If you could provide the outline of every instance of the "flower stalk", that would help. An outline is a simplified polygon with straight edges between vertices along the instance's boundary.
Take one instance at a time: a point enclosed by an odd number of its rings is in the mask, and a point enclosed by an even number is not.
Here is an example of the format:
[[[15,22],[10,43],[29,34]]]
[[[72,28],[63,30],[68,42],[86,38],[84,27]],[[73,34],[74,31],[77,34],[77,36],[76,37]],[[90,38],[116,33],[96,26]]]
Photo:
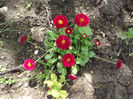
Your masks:
[[[55,48],[55,45],[54,47],[50,49],[40,57],[34,62],[36,63],[37,62],[44,57],[44,56]]]
[[[35,44],[28,40],[27,42],[36,47],[45,52],[47,51],[45,50],[39,46]]]
[[[118,63],[114,62],[113,62],[102,58],[97,56],[93,56],[96,58],[109,63],[116,64]]]

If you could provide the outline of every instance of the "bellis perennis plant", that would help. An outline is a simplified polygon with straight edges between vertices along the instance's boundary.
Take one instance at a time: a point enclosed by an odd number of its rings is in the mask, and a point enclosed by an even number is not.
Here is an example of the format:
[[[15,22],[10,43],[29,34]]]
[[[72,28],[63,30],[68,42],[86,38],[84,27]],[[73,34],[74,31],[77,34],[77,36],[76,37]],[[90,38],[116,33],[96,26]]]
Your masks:
[[[89,26],[89,17],[83,14],[77,14],[75,18],[74,17],[75,24],[72,24],[71,27],[69,26],[68,25],[69,22],[65,16],[61,15],[56,16],[53,20],[54,25],[58,28],[53,31],[49,30],[47,32],[46,38],[44,42],[44,44],[47,50],[49,50],[53,48],[54,49],[45,56],[45,60],[47,60],[46,66],[51,66],[55,65],[57,69],[57,72],[65,76],[67,75],[68,69],[69,68],[71,68],[71,71],[70,71],[73,76],[76,76],[77,72],[78,72],[80,67],[85,65],[89,60],[91,58],[95,56],[95,53],[92,51],[93,47],[93,43],[91,43],[91,39],[92,33],[91,29]],[[70,79],[70,76],[69,77]]]
[[[55,31],[48,30],[47,33],[46,38],[44,41],[45,48],[48,50],[52,50],[50,52],[46,54],[45,59],[48,62],[45,64],[43,64],[47,67],[54,67],[58,73],[64,76],[68,79],[73,80],[78,79],[78,77],[76,76],[81,66],[85,66],[85,65],[89,60],[89,59],[94,57],[95,55],[96,54],[92,51],[94,43],[91,43],[92,39],[91,41],[92,32],[90,27],[89,26],[89,17],[83,14],[77,14],[75,18],[74,17],[75,24],[71,24],[71,28],[68,24],[69,23],[66,17],[62,15],[60,15],[56,16],[53,20],[53,22],[57,29],[53,30]],[[44,83],[48,84],[49,89],[50,87],[49,94],[50,94],[55,97],[57,97],[60,95],[60,91],[54,90],[56,89],[51,89],[54,84],[53,80],[52,79],[49,81]],[[67,73],[68,71],[69,73],[69,74]],[[54,94],[57,93],[56,95]]]

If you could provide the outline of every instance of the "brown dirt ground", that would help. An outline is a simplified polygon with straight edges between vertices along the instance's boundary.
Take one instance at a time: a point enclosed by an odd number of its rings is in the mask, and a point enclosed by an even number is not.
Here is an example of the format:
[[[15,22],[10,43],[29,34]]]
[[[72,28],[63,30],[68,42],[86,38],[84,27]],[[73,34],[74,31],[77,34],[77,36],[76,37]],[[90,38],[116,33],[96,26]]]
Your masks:
[[[133,57],[129,57],[129,53],[133,52],[133,45],[132,41],[133,40],[129,41],[129,45],[126,45],[124,41],[119,38],[119,32],[123,31],[128,29],[128,28],[133,26],[133,22],[129,20],[133,17],[130,11],[131,9],[125,5],[127,5],[124,0],[108,0],[108,4],[106,4],[101,0],[64,0],[66,1],[58,0],[0,0],[0,23],[8,22],[6,25],[0,25],[0,41],[4,45],[0,47],[0,70],[9,69],[13,67],[23,63],[26,58],[30,58],[37,59],[43,52],[31,45],[27,43],[23,46],[19,44],[18,40],[19,36],[23,34],[27,34],[31,35],[33,39],[32,41],[39,45],[43,46],[42,42],[45,38],[46,30],[54,26],[52,25],[52,21],[55,16],[59,14],[65,15],[70,21],[69,24],[73,23],[74,16],[78,13],[83,13],[89,16],[90,20],[90,26],[92,29],[94,34],[93,38],[97,37],[102,43],[99,48],[94,48],[94,50],[98,56],[110,60],[111,57],[114,60],[120,59],[123,61],[123,65],[120,70],[116,69],[115,65],[107,63],[97,59],[91,59],[86,65],[86,66],[81,69],[78,75],[80,78],[70,83],[70,85],[64,87],[69,93],[68,99],[126,99],[128,95],[127,92],[127,82],[132,78],[133,74],[132,75],[133,67]],[[31,81],[29,78],[36,73],[40,73],[41,64],[40,66],[39,64],[37,69],[33,72],[26,72],[23,70],[16,71],[12,73],[7,74],[1,77],[7,78],[6,79],[11,77],[19,80],[10,85],[4,83],[0,85],[0,99],[18,99],[16,98],[23,99],[50,99],[47,96],[47,90],[42,87],[42,83],[38,83],[37,86],[35,80]],[[39,55],[34,55],[34,50],[39,50]],[[1,30],[7,28],[9,29],[6,32]],[[117,55],[119,51],[121,55]],[[29,85],[32,81],[33,85]]]

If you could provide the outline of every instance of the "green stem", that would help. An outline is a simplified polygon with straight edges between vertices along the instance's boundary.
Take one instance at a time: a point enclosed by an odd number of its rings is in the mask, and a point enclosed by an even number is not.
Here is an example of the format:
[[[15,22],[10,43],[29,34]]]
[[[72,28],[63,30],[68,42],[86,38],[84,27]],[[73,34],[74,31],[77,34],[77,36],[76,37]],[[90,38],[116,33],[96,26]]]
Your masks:
[[[40,57],[34,62],[36,63],[37,62],[42,58],[48,53],[54,49],[55,47],[54,45],[54,47],[50,49]]]
[[[37,45],[31,42],[32,41],[27,41],[27,42],[36,47],[43,51],[47,51]]]
[[[113,62],[102,58],[97,56],[94,57],[96,58],[106,62],[114,64],[118,64],[115,62]]]
[[[90,43],[90,44],[94,42],[97,38],[93,38],[91,42]]]

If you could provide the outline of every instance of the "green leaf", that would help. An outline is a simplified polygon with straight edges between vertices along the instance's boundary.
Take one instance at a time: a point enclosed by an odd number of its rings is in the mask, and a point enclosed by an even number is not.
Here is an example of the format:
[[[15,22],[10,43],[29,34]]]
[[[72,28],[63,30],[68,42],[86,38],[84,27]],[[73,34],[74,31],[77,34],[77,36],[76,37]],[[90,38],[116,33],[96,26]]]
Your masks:
[[[62,28],[59,30],[60,34],[61,35],[66,35],[65,30],[67,28]]]
[[[53,82],[48,80],[49,81],[44,81],[44,84],[48,84],[46,85],[51,88],[54,84]]]
[[[54,97],[59,97],[60,93],[55,89],[51,89],[53,90],[48,91],[48,95],[52,95]]]
[[[79,32],[82,34],[86,33],[87,37],[88,36],[92,35],[92,31],[90,27],[89,26],[85,26],[83,27],[79,27]]]
[[[76,50],[77,49],[79,48],[79,42],[78,41],[80,40],[74,39],[73,42]]]
[[[74,32],[77,32],[79,27],[75,24],[74,27]]]
[[[109,0],[104,0],[105,4],[109,4],[108,3],[107,1]]]
[[[65,90],[61,90],[60,93],[60,94],[62,98],[60,99],[67,99],[65,98],[69,95],[68,94]]]
[[[133,28],[129,28],[129,32],[132,33],[133,33]]]
[[[59,52],[61,55],[65,55],[67,50],[59,50]]]
[[[57,72],[60,73],[62,73],[62,68],[57,68]]]
[[[125,39],[127,39],[127,32],[121,32],[120,38],[124,40]]]
[[[57,63],[57,68],[58,68],[62,69],[63,67],[62,63],[60,62]]]
[[[82,35],[78,33],[77,32],[74,36],[75,39],[79,40],[82,36]]]
[[[128,33],[128,37],[129,39],[133,38],[133,28],[130,28]]]
[[[52,56],[51,54],[47,54],[45,57],[46,60],[50,59]]]
[[[94,43],[88,43],[88,50],[92,50],[93,48]]]
[[[81,41],[83,46],[84,45],[89,46],[90,43],[88,39],[82,39]]]
[[[53,59],[49,59],[46,64],[48,66],[52,66],[56,61],[57,63],[57,58],[51,58]]]
[[[47,31],[48,35],[50,35],[54,41],[55,40],[57,39],[59,35],[57,35],[54,31],[48,30]]]
[[[86,64],[88,61],[89,60],[88,53],[82,53],[79,55],[82,61],[81,64],[81,66]]]
[[[76,58],[76,64],[82,64],[82,62],[81,58]]]
[[[96,54],[92,51],[90,51],[88,55],[90,57],[88,58],[93,58],[95,55]]]
[[[129,56],[133,56],[133,53],[130,53]]]
[[[81,48],[81,52],[84,53],[88,53],[88,47],[86,46],[82,46]]]
[[[56,81],[54,81],[54,88],[58,90],[60,90],[62,88],[62,84],[60,82]]]
[[[51,80],[53,81],[57,81],[57,76],[55,74],[51,74]]]
[[[78,70],[76,65],[74,65],[74,67],[73,65],[71,69],[72,73],[73,74],[75,74],[73,75],[77,74]]]
[[[66,69],[65,67],[61,69],[61,74],[65,76],[67,75],[67,67]]]
[[[61,83],[65,82],[65,76],[64,75],[60,75],[59,83],[60,82]]]

